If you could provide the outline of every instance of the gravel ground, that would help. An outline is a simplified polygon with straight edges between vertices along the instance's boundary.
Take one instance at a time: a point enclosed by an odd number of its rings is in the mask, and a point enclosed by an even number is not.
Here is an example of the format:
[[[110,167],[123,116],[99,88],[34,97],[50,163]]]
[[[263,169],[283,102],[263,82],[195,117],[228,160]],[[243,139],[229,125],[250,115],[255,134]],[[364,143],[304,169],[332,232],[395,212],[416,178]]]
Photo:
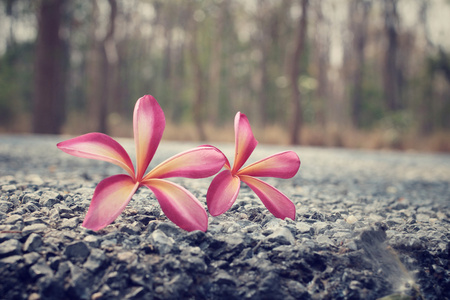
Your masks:
[[[112,224],[97,233],[80,227],[96,185],[104,177],[123,172],[114,165],[70,156],[57,149],[55,144],[67,138],[46,136],[0,136],[0,299],[348,299],[450,299],[450,188],[450,155],[290,147],[299,154],[302,164],[296,177],[286,180],[270,178],[266,180],[280,189],[297,205],[297,219],[284,221],[273,217],[248,187],[242,186],[238,199],[230,211],[218,217],[210,217],[208,232],[185,232],[174,225],[163,215],[150,189],[140,188],[122,215]],[[163,141],[156,154],[152,166],[174,154],[198,145]],[[189,188],[204,204],[206,191],[212,178],[202,179],[171,179]],[[281,147],[259,145],[249,160],[253,161],[286,149]],[[232,160],[234,144],[218,144],[219,148]],[[131,139],[119,140],[131,154],[135,150]]]

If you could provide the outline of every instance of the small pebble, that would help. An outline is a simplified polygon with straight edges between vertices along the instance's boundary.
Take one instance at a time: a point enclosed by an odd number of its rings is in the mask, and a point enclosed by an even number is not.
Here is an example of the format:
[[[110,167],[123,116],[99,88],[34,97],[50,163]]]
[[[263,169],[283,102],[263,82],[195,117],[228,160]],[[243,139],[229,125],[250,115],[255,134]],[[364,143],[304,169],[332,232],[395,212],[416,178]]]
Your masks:
[[[346,222],[350,224],[353,224],[357,222],[359,220],[353,215],[351,215],[347,217]]]

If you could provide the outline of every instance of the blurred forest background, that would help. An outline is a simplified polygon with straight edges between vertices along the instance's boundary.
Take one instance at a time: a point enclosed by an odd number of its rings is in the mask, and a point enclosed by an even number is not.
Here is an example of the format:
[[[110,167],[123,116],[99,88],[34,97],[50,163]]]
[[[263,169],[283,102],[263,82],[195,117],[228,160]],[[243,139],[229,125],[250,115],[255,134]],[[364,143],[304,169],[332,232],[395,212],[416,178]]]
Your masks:
[[[144,94],[152,94],[162,106],[168,122],[164,139],[215,141],[234,141],[233,120],[237,110],[247,114],[259,142],[342,147],[412,149],[450,152],[450,0],[149,0],[0,0],[0,132],[19,133],[77,134],[98,131],[115,136],[132,136],[132,111],[136,100]]]

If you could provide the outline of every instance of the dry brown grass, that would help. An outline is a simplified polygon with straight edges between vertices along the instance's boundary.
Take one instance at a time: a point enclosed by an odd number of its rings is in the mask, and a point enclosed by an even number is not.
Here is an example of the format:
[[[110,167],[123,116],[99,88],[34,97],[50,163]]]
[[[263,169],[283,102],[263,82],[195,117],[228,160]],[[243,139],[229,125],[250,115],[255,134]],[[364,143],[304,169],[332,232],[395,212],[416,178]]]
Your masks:
[[[312,126],[306,126],[302,129],[300,137],[301,145],[323,147],[338,147],[372,149],[408,150],[427,152],[450,152],[450,132],[436,132],[427,136],[420,135],[414,132],[398,132],[392,129],[384,130],[379,129],[367,130],[356,130],[352,128],[342,128],[335,126],[322,127]],[[234,128],[232,123],[222,127],[216,127],[205,124],[206,141],[200,141],[195,127],[193,123],[175,124],[168,122],[163,136],[163,140],[190,141],[198,141],[199,143],[234,142]],[[290,138],[288,130],[278,125],[271,125],[264,128],[252,127],[255,136],[260,143],[271,144],[288,145]],[[91,132],[89,121],[85,117],[72,113],[68,117],[62,132],[66,134],[75,135]],[[109,118],[110,136],[121,137],[132,137],[132,121],[118,118]],[[7,128],[0,128],[0,133],[24,133],[31,132],[31,119],[27,116],[23,115],[16,125],[12,125]]]
[[[32,119],[30,114],[25,114],[25,113],[14,117],[14,121],[9,123],[5,126],[0,126],[0,133],[24,133],[32,131],[30,129],[32,125]]]
[[[405,133],[400,133],[393,130],[387,130],[375,129],[367,131],[348,128],[343,129],[336,127],[320,128],[322,127],[304,127],[301,132],[301,145],[309,146],[328,147],[336,147],[370,149],[387,149],[394,150],[434,152],[450,152],[450,132],[441,132],[435,133],[429,136],[421,136],[413,132]],[[290,136],[288,131],[280,126],[273,125],[263,128],[252,128],[255,136],[260,143],[273,144],[288,145]],[[196,129],[192,124],[188,125],[181,125],[167,124],[164,138],[168,140],[173,140],[192,141],[199,140],[196,133]],[[216,128],[212,126],[205,126],[209,144],[210,142],[234,142],[234,128]]]

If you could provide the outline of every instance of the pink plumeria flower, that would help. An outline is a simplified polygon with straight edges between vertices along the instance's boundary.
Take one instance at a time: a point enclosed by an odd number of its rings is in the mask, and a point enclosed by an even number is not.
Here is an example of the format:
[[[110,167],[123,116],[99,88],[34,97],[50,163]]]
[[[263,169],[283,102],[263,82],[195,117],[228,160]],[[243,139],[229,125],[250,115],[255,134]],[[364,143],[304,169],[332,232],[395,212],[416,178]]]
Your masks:
[[[241,169],[255,148],[258,142],[254,137],[248,120],[245,114],[238,112],[235,117],[234,123],[235,131],[235,160],[232,168],[228,160],[225,163],[225,170],[219,173],[213,180],[207,192],[207,205],[211,215],[216,216],[226,212],[234,203],[239,193],[241,181],[247,184],[256,194],[262,201],[265,206],[275,217],[283,219],[288,218],[295,219],[295,206],[288,197],[274,187],[255,177],[266,177],[289,178],[294,177],[300,166],[300,160],[297,154],[292,151],[287,151],[278,153],[256,162]]]
[[[103,180],[96,187],[89,209],[82,225],[87,228],[97,231],[105,227],[114,221],[125,208],[139,187],[145,186],[151,189],[155,195],[165,215],[173,222],[181,228],[188,231],[198,230],[207,231],[208,219],[206,211],[198,199],[182,186],[163,179],[170,177],[202,178],[214,175],[223,167],[226,159],[219,150],[211,146],[202,146],[183,152],[168,159],[157,166],[144,176],[146,170],[160,142],[165,126],[165,117],[163,111],[154,97],[147,95],[139,99],[134,107],[133,125],[137,165],[136,172],[129,156],[123,147],[116,141],[107,135],[100,133],[89,133],[60,143],[56,146],[63,151],[74,156],[107,161],[122,167],[128,174],[114,175]]]

